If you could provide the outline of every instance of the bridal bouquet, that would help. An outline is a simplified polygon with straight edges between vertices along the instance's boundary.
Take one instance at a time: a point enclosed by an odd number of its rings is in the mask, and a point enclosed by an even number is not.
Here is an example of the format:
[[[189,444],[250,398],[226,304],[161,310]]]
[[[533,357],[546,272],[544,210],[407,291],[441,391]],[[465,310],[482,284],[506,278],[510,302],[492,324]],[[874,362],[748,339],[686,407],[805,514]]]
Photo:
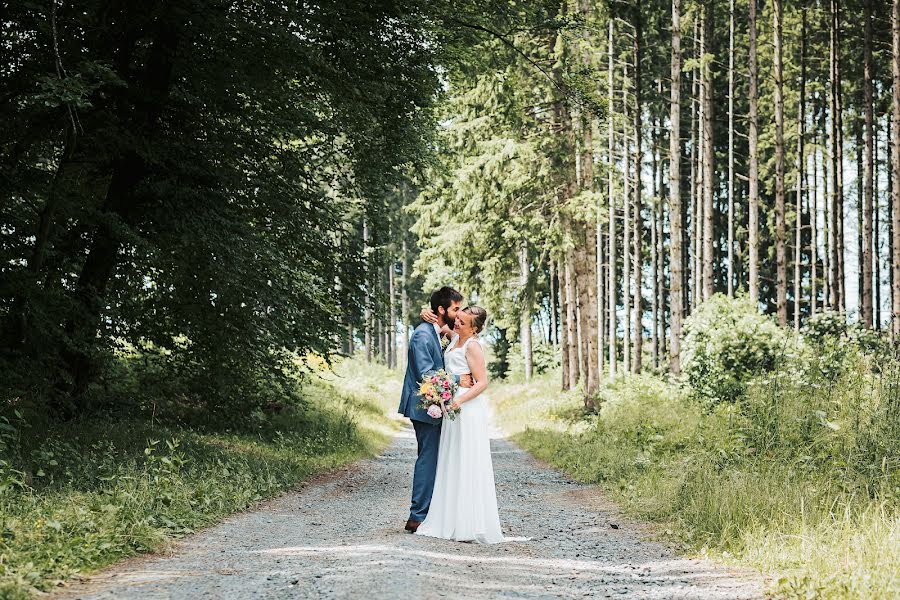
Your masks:
[[[450,404],[459,386],[453,377],[443,369],[436,372],[421,382],[419,392],[422,399],[419,404],[419,408],[425,409],[430,417],[437,418],[445,416],[453,420],[459,411],[450,408]]]

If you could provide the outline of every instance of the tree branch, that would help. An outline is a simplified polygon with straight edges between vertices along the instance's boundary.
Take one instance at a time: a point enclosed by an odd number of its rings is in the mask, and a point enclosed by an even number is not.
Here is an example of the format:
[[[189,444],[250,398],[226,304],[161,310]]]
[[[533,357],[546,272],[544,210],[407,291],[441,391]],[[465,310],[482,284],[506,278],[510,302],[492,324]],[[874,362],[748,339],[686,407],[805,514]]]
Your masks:
[[[557,79],[541,65],[516,46],[513,42],[508,39],[502,34],[479,24],[467,23],[451,17],[450,21],[460,26],[485,33],[500,41],[505,45],[523,58],[534,67],[540,71],[549,81],[567,97],[569,96],[568,91],[568,87]]]

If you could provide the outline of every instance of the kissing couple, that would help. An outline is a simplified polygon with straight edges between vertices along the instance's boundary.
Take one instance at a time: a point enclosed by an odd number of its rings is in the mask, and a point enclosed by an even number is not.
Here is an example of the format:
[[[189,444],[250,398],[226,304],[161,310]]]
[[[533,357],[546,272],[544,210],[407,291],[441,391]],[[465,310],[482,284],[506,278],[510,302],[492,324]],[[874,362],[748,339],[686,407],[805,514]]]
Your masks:
[[[410,513],[405,529],[414,534],[451,540],[491,544],[510,540],[503,536],[499,519],[488,429],[489,409],[484,392],[488,385],[487,369],[479,334],[485,326],[487,312],[477,305],[460,309],[463,296],[453,288],[442,287],[431,294],[430,307],[422,312],[423,322],[415,328],[409,343],[408,360],[398,412],[411,420],[415,431],[418,451],[414,472]],[[441,369],[445,370],[460,386],[450,405],[451,410],[459,411],[455,419],[430,416],[420,405],[420,384]],[[442,350],[441,339],[450,340]]]

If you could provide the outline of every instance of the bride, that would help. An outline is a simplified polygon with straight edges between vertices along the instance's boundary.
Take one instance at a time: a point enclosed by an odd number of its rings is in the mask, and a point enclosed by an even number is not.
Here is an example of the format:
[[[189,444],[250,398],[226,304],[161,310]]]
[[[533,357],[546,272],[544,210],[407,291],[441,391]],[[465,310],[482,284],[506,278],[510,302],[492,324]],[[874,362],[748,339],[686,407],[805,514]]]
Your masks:
[[[483,307],[471,306],[459,311],[456,318],[453,337],[445,353],[445,367],[449,373],[461,375],[471,373],[476,383],[470,388],[460,388],[450,407],[461,410],[455,419],[443,418],[434,489],[429,511],[426,518],[418,528],[415,534],[458,541],[492,544],[508,540],[502,534],[498,511],[488,429],[489,408],[483,392],[489,385],[484,355],[478,335],[485,325],[487,314]]]

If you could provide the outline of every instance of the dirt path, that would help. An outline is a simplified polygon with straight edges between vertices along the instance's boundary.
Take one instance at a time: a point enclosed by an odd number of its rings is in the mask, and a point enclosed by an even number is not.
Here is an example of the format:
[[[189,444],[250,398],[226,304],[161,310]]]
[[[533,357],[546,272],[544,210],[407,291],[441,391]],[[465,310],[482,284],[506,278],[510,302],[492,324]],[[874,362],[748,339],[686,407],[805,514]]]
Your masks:
[[[178,543],[171,555],[144,557],[105,572],[60,594],[60,598],[104,599],[285,598],[561,598],[603,597],[728,599],[762,597],[760,576],[726,570],[708,562],[679,558],[663,544],[649,540],[641,526],[622,519],[593,487],[573,483],[503,439],[493,439],[492,448],[504,534],[531,537],[531,541],[489,546],[448,542],[403,533],[416,446],[411,428],[405,428],[382,455],[309,482],[300,489]]]

